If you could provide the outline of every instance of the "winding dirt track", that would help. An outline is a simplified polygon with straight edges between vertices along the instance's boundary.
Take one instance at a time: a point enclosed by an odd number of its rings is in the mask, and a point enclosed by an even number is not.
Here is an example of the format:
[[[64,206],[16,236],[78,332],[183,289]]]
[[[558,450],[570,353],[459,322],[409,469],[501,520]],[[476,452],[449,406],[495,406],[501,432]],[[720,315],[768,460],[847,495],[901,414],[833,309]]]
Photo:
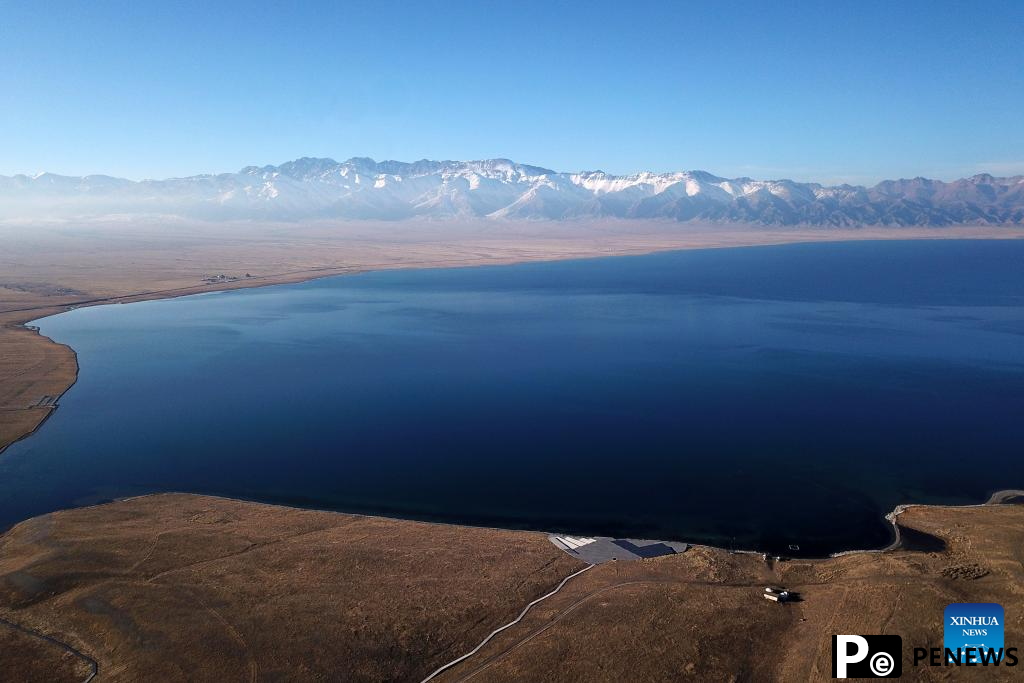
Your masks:
[[[1,624],[24,634],[44,641],[62,649],[77,658],[86,663],[90,670],[90,672],[82,683],[88,683],[94,679],[98,673],[98,662],[94,659],[78,650],[69,644],[47,635],[37,632],[14,623],[4,618],[0,617],[0,624]]]
[[[426,683],[445,671],[457,665],[475,654],[490,642],[495,636],[519,623],[535,605],[557,594],[571,579],[592,569],[595,565],[591,564],[563,579],[554,590],[530,602],[514,620],[495,629],[489,634],[471,651],[440,667],[423,679],[422,683]]]

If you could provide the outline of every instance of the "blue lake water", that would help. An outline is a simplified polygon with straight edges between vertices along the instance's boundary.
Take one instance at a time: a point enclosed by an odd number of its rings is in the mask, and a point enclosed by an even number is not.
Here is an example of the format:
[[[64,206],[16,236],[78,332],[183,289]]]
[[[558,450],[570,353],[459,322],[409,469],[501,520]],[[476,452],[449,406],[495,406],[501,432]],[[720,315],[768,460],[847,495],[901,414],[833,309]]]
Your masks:
[[[161,301],[85,308],[38,321],[43,333],[78,350],[81,376],[44,428],[0,454],[0,527],[48,511],[142,492],[183,490],[308,506],[474,524],[685,540],[786,552],[792,543],[805,555],[886,544],[891,534],[882,515],[902,502],[980,503],[994,489],[1024,486],[1024,241],[910,241],[796,245],[698,251],[514,266],[385,272]]]

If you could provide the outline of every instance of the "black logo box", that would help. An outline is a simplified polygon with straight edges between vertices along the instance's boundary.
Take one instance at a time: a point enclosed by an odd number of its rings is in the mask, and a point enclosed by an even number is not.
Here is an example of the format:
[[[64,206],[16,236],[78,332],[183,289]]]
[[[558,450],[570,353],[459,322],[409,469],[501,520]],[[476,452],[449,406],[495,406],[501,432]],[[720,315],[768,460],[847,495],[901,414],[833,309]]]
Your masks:
[[[845,678],[899,678],[902,674],[902,637],[897,635],[861,635],[868,642],[868,652],[863,658],[855,662],[847,661]],[[878,675],[872,669],[873,658],[879,654],[888,654],[891,658],[892,668],[884,675]],[[838,636],[832,635],[832,675],[835,679],[838,675],[837,668],[839,652],[837,652],[838,644]],[[843,643],[848,651],[841,654],[851,656],[857,651],[854,643]]]

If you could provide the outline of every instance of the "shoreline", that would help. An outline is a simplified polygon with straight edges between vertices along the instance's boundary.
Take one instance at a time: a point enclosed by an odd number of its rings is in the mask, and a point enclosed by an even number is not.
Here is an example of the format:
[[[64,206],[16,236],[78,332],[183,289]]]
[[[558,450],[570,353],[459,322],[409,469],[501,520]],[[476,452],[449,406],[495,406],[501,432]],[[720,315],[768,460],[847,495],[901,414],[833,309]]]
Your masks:
[[[368,520],[377,519],[459,529],[482,530],[541,535],[546,537],[555,534],[582,535],[572,531],[531,528],[514,528],[462,522],[450,522],[380,513],[354,512],[333,508],[293,505],[224,495],[175,490],[169,490],[119,497],[44,513],[19,521],[6,528],[0,530],[0,538],[21,525],[47,516],[64,512],[94,509],[122,502],[165,496],[184,496],[255,505],[287,511],[302,511],[323,513]],[[1000,489],[991,493],[984,502],[954,505],[923,503],[899,504],[883,517],[892,527],[894,540],[882,548],[852,549],[822,555],[797,556],[775,555],[764,550],[749,548],[728,548],[701,542],[683,541],[692,548],[705,548],[729,554],[753,555],[785,560],[818,561],[865,554],[880,554],[902,550],[910,552],[923,552],[904,545],[898,521],[899,516],[913,508],[957,510],[1019,505],[1024,504],[1012,501],[1017,498],[1024,498],[1024,489]]]
[[[883,552],[902,548],[903,539],[901,537],[898,519],[902,514],[915,507],[924,507],[950,509],[961,509],[978,508],[999,505],[1014,505],[1013,499],[1024,497],[1024,490],[1016,489],[1000,489],[991,493],[985,502],[973,504],[951,505],[913,503],[897,505],[893,510],[885,515],[885,519],[890,522],[895,532],[895,539],[891,545],[876,551],[858,551],[862,552]],[[838,553],[831,556],[839,556],[846,553]]]
[[[21,430],[13,430],[13,436],[0,433],[0,456],[13,444],[36,433],[59,406],[59,399],[77,383],[79,370],[76,350],[43,335],[31,325],[35,321],[84,307],[170,299],[193,295],[307,282],[324,278],[389,270],[479,267],[645,255],[667,252],[823,243],[926,240],[1024,240],[1024,231],[1008,232],[1005,227],[993,231],[992,226],[951,226],[946,228],[869,230],[863,228],[834,232],[797,232],[766,229],[740,231],[740,239],[735,239],[737,233],[724,232],[716,239],[703,242],[680,240],[666,244],[651,244],[639,247],[583,248],[571,253],[546,253],[539,256],[524,254],[445,259],[413,261],[395,260],[385,262],[324,266],[259,275],[236,276],[231,279],[79,299],[59,303],[22,306],[0,310],[0,336],[6,331],[30,332],[32,344],[66,349],[74,363],[74,370],[66,381],[58,381],[62,388],[54,394],[45,414]],[[8,407],[0,396],[0,411],[27,411],[39,406]]]
[[[28,322],[20,324],[20,327],[34,332],[45,341],[65,348],[71,353],[75,367],[73,378],[61,392],[57,394],[49,405],[46,414],[27,432],[6,443],[0,444],[0,458],[9,447],[36,434],[56,412],[60,405],[60,399],[78,382],[79,372],[78,354],[76,350],[67,344],[62,344],[41,333],[38,328],[33,329],[28,327]],[[51,315],[56,315],[73,310],[68,308],[67,311],[62,311]]]
[[[882,237],[872,233],[859,237],[844,235],[822,235],[820,239],[751,239],[744,243],[733,243],[617,250],[612,252],[515,258],[503,257],[394,262],[312,268],[191,285],[108,296],[80,299],[56,305],[50,304],[9,309],[0,312],[0,327],[29,331],[39,343],[61,347],[71,354],[74,370],[70,380],[46,407],[46,412],[29,430],[0,445],[0,458],[8,447],[37,433],[60,406],[60,399],[77,383],[79,371],[78,356],[75,350],[42,334],[32,323],[41,319],[83,307],[160,300],[201,294],[306,282],[324,278],[386,270],[474,267],[644,255],[662,252],[736,248],[750,248],[827,242],[1000,239],[1024,239],[1024,234],[967,236],[960,232],[932,234],[910,236],[898,233]],[[908,509],[917,506],[958,508],[1002,504],[996,497],[1024,495],[1021,491],[1010,489],[995,492],[983,503],[963,505],[902,504],[883,516],[893,528],[893,541],[883,548],[839,551],[820,558],[808,556],[799,559],[821,559],[859,553],[877,553],[900,549],[903,543],[898,522],[898,516]],[[316,510],[361,517],[394,519],[450,526],[541,533],[551,533],[542,529],[500,527],[440,521],[382,513],[357,513],[334,509],[314,508],[215,495],[209,497],[268,505],[288,509]],[[692,545],[719,549],[728,552],[768,554],[760,550],[730,550],[707,544],[696,543]],[[167,491],[112,499],[116,501],[175,492]],[[779,237],[766,231],[750,234],[757,237]],[[31,314],[4,319],[13,313]],[[201,497],[209,494],[181,492]],[[17,522],[2,533],[22,523]]]
[[[186,660],[194,677],[248,681],[254,669],[264,677],[289,677],[297,663],[323,678],[418,680],[476,645],[585,565],[540,535],[400,522],[244,503],[209,497],[167,494],[38,517],[5,535],[0,574],[9,579],[0,604],[2,616],[63,641],[92,656],[110,677],[141,681]],[[717,679],[741,669],[757,680],[816,680],[829,670],[828,649],[819,636],[856,622],[864,632],[897,634],[917,642],[934,630],[946,605],[957,602],[1004,604],[1008,612],[1023,609],[1020,534],[1024,506],[997,505],[983,510],[920,509],[908,513],[907,523],[946,542],[938,552],[901,551],[816,560],[766,561],[759,555],[698,548],[644,562],[601,563],[537,606],[519,623],[491,640],[455,678],[496,671],[503,680],[534,680],[571,662],[574,680],[620,680]],[[762,600],[763,586],[784,586],[798,598],[784,608]],[[724,651],[753,652],[751,660],[703,659],[725,637],[731,638]],[[25,671],[53,670],[53,663],[11,647]],[[609,652],[601,667],[579,668],[595,650]],[[1008,637],[1021,637],[1020,623],[1007,623]],[[689,661],[708,661],[706,669],[687,669]],[[295,639],[305,633],[322,634],[322,638]],[[666,662],[664,652],[682,654]],[[146,648],[156,637],[162,647]]]
[[[659,253],[832,243],[906,241],[1003,241],[1024,240],[1024,229],[1016,234],[994,234],[989,232],[936,234],[941,228],[935,228],[923,233],[881,235],[873,232],[859,236],[845,232],[811,237],[803,234],[786,239],[787,233],[780,232],[781,239],[753,239],[733,242],[655,246],[535,257],[484,257],[422,261],[391,261],[382,263],[329,266],[253,276],[248,275],[227,280],[83,299],[56,304],[45,304],[0,310],[0,317],[15,313],[32,313],[31,316],[18,315],[0,324],[36,332],[29,327],[32,322],[80,308],[101,305],[124,304],[176,298],[206,293],[214,293],[307,282],[332,277],[390,270],[417,270],[484,267],[651,255]],[[750,233],[760,237],[773,236],[770,230]]]

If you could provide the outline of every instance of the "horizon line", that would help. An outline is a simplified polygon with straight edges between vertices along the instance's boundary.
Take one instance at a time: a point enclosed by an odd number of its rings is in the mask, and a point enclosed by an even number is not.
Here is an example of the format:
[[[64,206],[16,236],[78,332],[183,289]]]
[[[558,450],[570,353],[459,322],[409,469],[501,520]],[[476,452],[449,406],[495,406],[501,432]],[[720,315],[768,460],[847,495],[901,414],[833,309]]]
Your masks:
[[[128,181],[133,183],[160,182],[179,179],[233,175],[252,170],[278,169],[284,165],[303,161],[324,162],[339,165],[362,161],[378,164],[393,163],[407,165],[422,163],[451,164],[469,164],[491,162],[505,162],[521,167],[527,167],[559,175],[601,174],[618,178],[639,176],[647,174],[658,176],[701,173],[725,180],[756,180],[766,182],[788,182],[819,185],[823,187],[841,187],[846,186],[870,188],[884,183],[921,180],[933,182],[949,183],[983,177],[1001,180],[1024,178],[1024,162],[1019,162],[1020,172],[1000,175],[1000,171],[983,170],[967,175],[947,174],[948,181],[940,177],[920,174],[912,176],[885,176],[874,182],[862,181],[853,183],[849,179],[838,182],[826,180],[795,180],[796,176],[746,175],[724,175],[698,168],[658,171],[646,169],[624,173],[607,172],[601,169],[585,169],[562,171],[543,165],[516,161],[508,157],[491,157],[471,159],[433,159],[425,157],[412,161],[405,161],[397,159],[378,159],[368,156],[353,156],[339,162],[332,156],[300,156],[274,164],[247,164],[235,170],[195,173],[188,175],[169,175],[161,177],[131,177],[102,172],[79,174],[62,173],[45,170],[33,173],[19,172],[8,175],[0,173],[0,177],[13,178],[22,177],[34,180],[47,175],[65,178],[79,178],[102,177]],[[1017,162],[992,162],[991,166],[1005,166],[1008,170],[1017,166]],[[378,175],[394,175],[383,173]]]

